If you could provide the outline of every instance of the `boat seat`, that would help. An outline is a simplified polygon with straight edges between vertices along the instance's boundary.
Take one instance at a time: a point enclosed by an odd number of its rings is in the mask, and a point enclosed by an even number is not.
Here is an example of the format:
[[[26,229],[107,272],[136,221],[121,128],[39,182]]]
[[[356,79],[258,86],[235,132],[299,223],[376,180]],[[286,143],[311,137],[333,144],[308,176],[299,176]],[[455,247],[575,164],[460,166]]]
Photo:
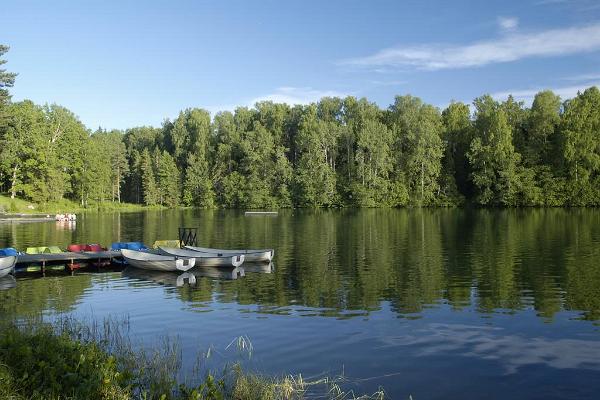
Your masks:
[[[159,249],[157,248],[161,247],[180,248],[180,241],[178,240],[158,240],[154,242],[153,247],[155,249]]]
[[[57,246],[48,246],[50,247],[45,247],[43,252],[46,253],[56,254],[64,252]]]
[[[0,256],[17,256],[19,253],[16,249],[12,248],[3,248],[5,249],[0,249]]]
[[[140,242],[128,242],[126,248],[130,250],[143,250],[147,249],[147,247],[144,243]]]
[[[100,252],[106,250],[99,245],[100,244],[89,244],[85,246],[85,251],[90,252]]]
[[[86,246],[82,244],[72,244],[67,247],[67,251],[72,252],[83,252]]]
[[[27,247],[25,253],[28,254],[39,254],[43,253],[45,248],[43,247]]]

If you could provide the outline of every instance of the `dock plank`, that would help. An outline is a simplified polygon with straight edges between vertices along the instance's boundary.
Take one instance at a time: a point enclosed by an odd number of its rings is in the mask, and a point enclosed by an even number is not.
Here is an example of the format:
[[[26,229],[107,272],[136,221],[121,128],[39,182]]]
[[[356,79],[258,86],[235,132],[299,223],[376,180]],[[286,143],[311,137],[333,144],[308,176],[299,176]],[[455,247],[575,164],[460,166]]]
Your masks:
[[[122,253],[119,251],[103,251],[101,252],[66,252],[53,254],[49,253],[35,254],[25,254],[17,256],[17,265],[22,264],[32,264],[46,262],[69,261],[74,262],[92,260],[120,258]]]

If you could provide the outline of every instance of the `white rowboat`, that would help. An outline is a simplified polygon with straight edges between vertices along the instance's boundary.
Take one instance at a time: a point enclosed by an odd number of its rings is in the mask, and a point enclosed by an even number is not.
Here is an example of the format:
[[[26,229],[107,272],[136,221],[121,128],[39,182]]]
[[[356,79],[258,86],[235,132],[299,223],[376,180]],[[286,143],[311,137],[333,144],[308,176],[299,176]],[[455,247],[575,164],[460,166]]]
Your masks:
[[[185,249],[166,247],[159,247],[159,251],[161,254],[183,258],[196,258],[196,265],[200,266],[217,267],[239,267],[245,262],[245,255],[235,254],[222,254],[202,253],[184,248]]]
[[[8,256],[4,257],[0,257],[0,277],[3,277],[9,274],[13,271],[17,258],[16,256]]]
[[[182,259],[178,257],[165,255],[160,255],[147,252],[143,252],[125,249],[121,249],[121,253],[123,257],[129,265],[142,269],[158,271],[180,271],[184,272],[189,270],[194,267],[196,260],[193,258]]]
[[[207,248],[191,246],[185,246],[184,248],[195,252],[213,256],[222,256],[243,255],[246,262],[269,262],[273,259],[274,253],[274,249],[261,249],[253,250],[251,249],[247,250],[241,249],[237,250],[233,249],[221,249]]]

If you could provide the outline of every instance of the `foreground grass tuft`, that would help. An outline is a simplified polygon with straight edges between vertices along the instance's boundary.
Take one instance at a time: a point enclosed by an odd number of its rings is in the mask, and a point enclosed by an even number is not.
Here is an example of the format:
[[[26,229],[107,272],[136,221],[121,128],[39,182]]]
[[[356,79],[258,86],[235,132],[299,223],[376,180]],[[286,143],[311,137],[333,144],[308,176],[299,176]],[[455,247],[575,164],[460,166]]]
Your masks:
[[[353,393],[343,391],[338,384],[342,380],[325,378],[313,381],[305,381],[301,375],[275,378],[245,372],[239,364],[228,366],[219,374],[208,371],[196,386],[180,384],[177,379],[181,364],[181,353],[175,341],[165,338],[162,344],[152,351],[138,351],[130,342],[128,332],[128,321],[117,322],[108,320],[101,324],[85,324],[66,317],[51,324],[36,321],[0,323],[0,398],[17,400],[34,399],[79,399],[124,400],[129,399],[154,400],[299,400],[312,398],[329,399],[384,399],[384,392],[378,392],[371,396],[355,397]],[[253,347],[246,336],[233,341],[240,351],[251,352]]]

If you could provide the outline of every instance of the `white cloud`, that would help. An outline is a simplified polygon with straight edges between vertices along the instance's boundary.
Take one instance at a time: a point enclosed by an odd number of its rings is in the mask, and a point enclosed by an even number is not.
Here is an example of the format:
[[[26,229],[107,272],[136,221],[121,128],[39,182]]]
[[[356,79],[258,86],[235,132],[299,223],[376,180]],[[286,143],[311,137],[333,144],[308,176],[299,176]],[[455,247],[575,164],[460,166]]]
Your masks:
[[[558,6],[567,7],[571,10],[574,10],[580,12],[587,12],[599,9],[600,5],[597,0],[540,0],[533,4],[540,6]]]
[[[308,104],[319,101],[322,97],[345,97],[353,93],[346,93],[330,90],[319,90],[308,87],[279,87],[271,93],[253,98],[249,100],[242,100],[236,104],[227,104],[204,106],[213,116],[217,113],[223,111],[229,111],[233,112],[237,107],[247,107],[252,108],[257,102],[266,101],[271,101],[275,103],[286,103],[290,105],[301,104]]]
[[[252,106],[256,103],[262,101],[271,101],[277,103],[286,103],[291,105],[300,104],[308,104],[319,100],[324,97],[345,97],[347,94],[336,91],[328,90],[317,90],[310,87],[279,87],[272,93],[254,98],[248,104],[248,106]]]
[[[540,0],[536,3],[534,4],[538,5],[542,5],[555,4],[567,3],[571,1],[572,0]]]
[[[518,18],[514,17],[499,17],[498,20],[498,24],[502,30],[507,31],[514,31],[518,26],[519,21]]]
[[[344,60],[339,64],[372,68],[409,66],[416,69],[434,70],[482,66],[489,64],[515,61],[523,58],[556,56],[595,51],[600,50],[600,23],[584,26],[549,30],[530,33],[515,33],[507,35],[495,40],[482,41],[464,45],[450,45],[428,44],[417,46],[398,47],[385,49],[366,57]]]
[[[580,82],[599,81],[600,81],[600,73],[589,73],[587,74],[577,75],[565,78],[564,79],[568,81]]]
[[[399,86],[404,85],[408,83],[408,81],[404,80],[388,80],[390,81],[382,80],[370,80],[369,83],[376,86]]]
[[[510,94],[517,100],[523,101],[528,104],[531,104],[536,94],[541,91],[550,89],[556,94],[560,96],[562,100],[564,100],[575,97],[578,92],[582,92],[590,87],[595,86],[600,87],[600,81],[595,82],[590,82],[583,84],[554,88],[539,88],[515,90],[493,93],[491,96],[496,99],[501,100],[505,100]]]
[[[578,338],[572,339],[558,339],[540,336],[530,338],[512,334],[501,328],[485,326],[474,326],[470,325],[433,323],[409,333],[389,336],[382,340],[384,347],[403,347],[409,353],[413,353],[419,356],[438,356],[442,354],[460,353],[463,357],[470,357],[485,360],[493,360],[499,363],[505,368],[505,372],[509,374],[518,372],[520,368],[533,365],[542,365],[556,369],[583,369],[595,371],[600,371],[600,361],[596,355],[600,350],[600,342]]]

